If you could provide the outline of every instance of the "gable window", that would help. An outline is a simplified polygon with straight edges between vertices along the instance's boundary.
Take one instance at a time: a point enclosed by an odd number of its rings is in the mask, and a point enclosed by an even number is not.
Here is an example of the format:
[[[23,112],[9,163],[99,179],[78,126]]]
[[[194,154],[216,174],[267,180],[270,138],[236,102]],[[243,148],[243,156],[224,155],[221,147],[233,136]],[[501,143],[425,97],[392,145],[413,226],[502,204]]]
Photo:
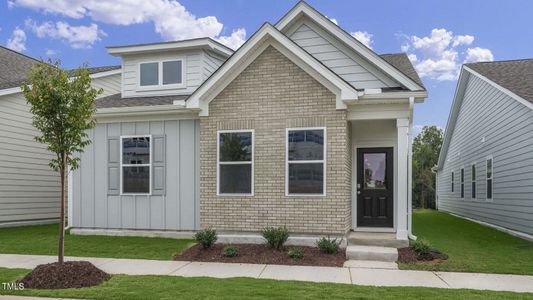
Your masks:
[[[217,164],[218,174],[218,184],[217,191],[218,195],[253,195],[253,154],[254,132],[251,130],[231,130],[227,131],[218,131],[218,142],[218,160]]]
[[[120,161],[121,165],[121,194],[150,194],[151,188],[151,136],[121,136],[121,157]]]
[[[151,62],[139,63],[139,86],[142,87],[176,85],[182,85],[184,76],[183,71],[183,60],[171,60],[167,61]]]
[[[461,198],[464,198],[464,187],[465,189],[464,185],[465,185],[464,179],[465,175],[464,168],[461,168],[460,175],[460,188]]]
[[[454,172],[451,172],[451,191],[453,194],[454,190]]]
[[[325,128],[303,128],[299,129],[287,129],[286,154],[286,195],[314,195],[321,196],[325,195],[325,160],[326,150],[325,146],[326,136]]]
[[[493,159],[492,157],[488,157],[486,161],[486,199],[488,200],[492,200],[493,198]]]
[[[476,199],[476,192],[477,187],[476,178],[477,174],[476,173],[476,165],[475,163],[471,165],[471,197],[472,199]]]

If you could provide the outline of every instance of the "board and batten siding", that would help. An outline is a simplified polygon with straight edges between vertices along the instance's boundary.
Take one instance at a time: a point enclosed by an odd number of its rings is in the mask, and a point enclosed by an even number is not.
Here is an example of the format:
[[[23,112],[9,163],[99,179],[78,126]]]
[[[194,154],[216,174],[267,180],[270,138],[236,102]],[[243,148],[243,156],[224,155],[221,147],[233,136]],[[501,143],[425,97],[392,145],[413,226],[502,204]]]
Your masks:
[[[475,75],[470,75],[468,81],[443,167],[438,174],[438,209],[529,234],[533,234],[533,113],[530,109]],[[489,155],[493,157],[493,200],[486,200],[486,159]],[[476,163],[477,198],[472,200],[471,183],[471,164]],[[465,197],[461,200],[460,181],[460,173],[463,166],[465,171]],[[451,172],[455,172],[454,178],[455,184],[454,193],[451,192]]]
[[[80,169],[75,171],[73,177],[73,227],[79,228],[134,229],[163,230],[194,230],[199,228],[199,188],[198,184],[199,162],[199,124],[197,120],[169,120],[164,121],[129,122],[119,123],[100,123],[89,133],[92,144],[88,146],[81,156],[81,164]],[[129,135],[144,135],[165,136],[165,188],[164,195],[113,195],[108,193],[108,138]]]
[[[310,23],[303,23],[290,35],[290,39],[300,46],[342,78],[357,88],[365,89],[366,88],[376,88],[399,87],[400,85],[371,65],[353,51],[342,45],[329,34]]]

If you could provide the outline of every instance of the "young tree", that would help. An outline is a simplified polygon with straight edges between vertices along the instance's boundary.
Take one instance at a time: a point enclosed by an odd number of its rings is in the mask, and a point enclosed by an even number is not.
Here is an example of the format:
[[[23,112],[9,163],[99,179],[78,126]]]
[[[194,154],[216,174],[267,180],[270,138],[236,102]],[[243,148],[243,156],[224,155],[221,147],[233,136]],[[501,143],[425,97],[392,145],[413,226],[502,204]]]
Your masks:
[[[33,126],[41,132],[41,136],[36,137],[36,141],[47,144],[47,149],[55,154],[55,158],[51,160],[49,164],[51,168],[60,173],[61,181],[61,204],[58,249],[58,261],[61,265],[64,260],[65,203],[66,203],[65,185],[68,171],[78,168],[79,158],[74,155],[83,151],[83,148],[92,142],[88,139],[87,130],[93,128],[96,123],[93,117],[95,110],[93,103],[95,99],[102,91],[91,88],[91,79],[88,72],[85,68],[80,68],[72,73],[62,69],[59,61],[45,63],[41,61],[33,66],[29,75],[29,82],[21,87],[27,101],[31,106],[30,110],[33,115]]]
[[[436,193],[435,188],[435,175],[431,169],[433,166],[437,165],[443,138],[443,131],[436,126],[424,126],[421,133],[414,139],[413,146],[413,203],[416,207],[427,208],[435,208],[435,197]]]

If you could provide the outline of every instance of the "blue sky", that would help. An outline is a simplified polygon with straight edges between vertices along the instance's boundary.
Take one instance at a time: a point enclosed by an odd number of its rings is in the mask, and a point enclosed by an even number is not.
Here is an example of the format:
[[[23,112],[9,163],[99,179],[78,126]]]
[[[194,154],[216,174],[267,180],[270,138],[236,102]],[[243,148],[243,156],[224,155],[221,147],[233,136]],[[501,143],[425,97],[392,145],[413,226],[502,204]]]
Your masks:
[[[265,21],[274,23],[294,5],[297,1],[277,0],[260,1],[234,0],[181,0],[177,1],[157,0],[49,0],[12,0],[0,2],[0,43],[34,57],[47,57],[60,58],[66,68],[74,68],[85,62],[93,66],[118,64],[119,60],[108,55],[105,50],[106,46],[154,42],[204,36],[210,36],[221,40],[232,47],[236,47],[257,30]],[[344,29],[371,46],[378,54],[407,52],[421,75],[430,95],[425,103],[417,106],[415,112],[415,125],[436,125],[445,127],[450,106],[455,88],[458,68],[465,61],[501,60],[533,57],[533,21],[531,17],[533,1],[523,0],[506,1],[486,0],[409,1],[391,0],[354,1],[344,0],[327,1],[309,0],[309,4],[337,22]]]

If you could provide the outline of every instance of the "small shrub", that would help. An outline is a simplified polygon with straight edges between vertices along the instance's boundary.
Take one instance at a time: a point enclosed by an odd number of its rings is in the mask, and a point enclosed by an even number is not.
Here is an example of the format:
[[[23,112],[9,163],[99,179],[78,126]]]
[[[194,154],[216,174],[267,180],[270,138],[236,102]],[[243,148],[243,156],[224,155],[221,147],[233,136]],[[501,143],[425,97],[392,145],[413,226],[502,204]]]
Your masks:
[[[418,239],[414,241],[411,244],[412,247],[419,257],[425,257],[431,254],[431,246],[429,242],[427,240],[423,239]]]
[[[328,236],[329,237],[323,237],[317,241],[317,246],[320,250],[321,252],[329,254],[334,254],[338,252],[342,241],[342,239],[333,238],[333,239]]]
[[[217,234],[216,230],[210,227],[208,228],[207,228],[197,232],[194,237],[197,242],[200,243],[203,249],[208,249],[212,247],[213,245],[217,240]]]
[[[290,258],[297,259],[302,259],[304,256],[304,252],[302,248],[297,247],[293,247],[288,250],[288,255]]]
[[[234,257],[238,255],[238,249],[236,247],[232,246],[228,246],[224,248],[222,254],[225,257]]]
[[[276,228],[272,227],[267,227],[263,229],[262,234],[268,246],[277,250],[280,250],[281,248],[288,239],[289,235],[288,229],[284,226]]]

